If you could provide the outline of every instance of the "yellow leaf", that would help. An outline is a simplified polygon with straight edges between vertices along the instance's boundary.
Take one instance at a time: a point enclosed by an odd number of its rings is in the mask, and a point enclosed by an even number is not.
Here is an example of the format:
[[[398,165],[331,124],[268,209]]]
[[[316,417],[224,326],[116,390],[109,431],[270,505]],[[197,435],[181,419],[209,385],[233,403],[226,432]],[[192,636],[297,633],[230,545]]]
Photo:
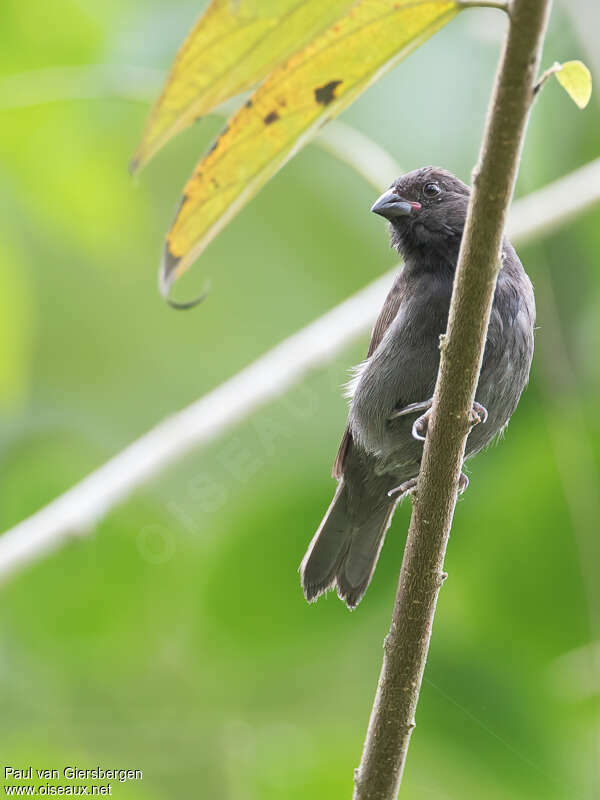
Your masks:
[[[585,108],[590,100],[592,89],[592,80],[590,72],[586,65],[582,62],[578,60],[573,60],[560,65],[555,74],[558,81],[576,104],[581,109]]]
[[[131,163],[132,171],[145,164],[172,137],[224,101],[255,85],[277,66],[323,31],[355,4],[355,0],[223,0],[213,1],[189,34],[176,56],[165,87],[150,116],[140,145]]]
[[[166,296],[172,282],[191,264],[226,224],[276,171],[303,146],[319,127],[338,114],[372,83],[452,18],[459,10],[459,3],[421,0],[361,0],[345,16],[269,76],[248,102],[235,114],[210,151],[198,165],[186,186],[180,208],[167,238],[161,273],[161,289]]]

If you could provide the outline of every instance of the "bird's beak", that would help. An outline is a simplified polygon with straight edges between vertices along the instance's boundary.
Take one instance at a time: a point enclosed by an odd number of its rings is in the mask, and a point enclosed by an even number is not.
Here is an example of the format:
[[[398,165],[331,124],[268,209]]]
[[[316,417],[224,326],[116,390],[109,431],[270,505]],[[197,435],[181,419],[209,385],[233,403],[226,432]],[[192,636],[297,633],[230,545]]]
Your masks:
[[[408,216],[415,210],[419,209],[421,204],[409,202],[390,189],[380,196],[371,208],[371,212],[375,213],[389,220],[402,216]]]

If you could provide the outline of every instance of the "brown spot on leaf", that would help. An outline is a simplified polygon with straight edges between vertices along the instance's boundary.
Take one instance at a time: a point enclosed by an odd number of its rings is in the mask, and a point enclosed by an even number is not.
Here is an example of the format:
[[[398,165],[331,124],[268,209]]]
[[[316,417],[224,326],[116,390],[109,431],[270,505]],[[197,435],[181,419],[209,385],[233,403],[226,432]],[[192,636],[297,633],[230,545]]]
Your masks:
[[[227,133],[229,129],[229,125],[226,125],[219,134],[216,139],[212,144],[209,149],[207,155],[212,154],[217,148],[221,140]]]
[[[340,80],[333,80],[321,87],[319,87],[314,90],[316,102],[325,106],[331,103],[335,97],[335,89],[344,81]]]
[[[268,115],[264,117],[264,121],[265,125],[269,125],[273,123],[279,119],[279,115],[277,111],[271,111]]]

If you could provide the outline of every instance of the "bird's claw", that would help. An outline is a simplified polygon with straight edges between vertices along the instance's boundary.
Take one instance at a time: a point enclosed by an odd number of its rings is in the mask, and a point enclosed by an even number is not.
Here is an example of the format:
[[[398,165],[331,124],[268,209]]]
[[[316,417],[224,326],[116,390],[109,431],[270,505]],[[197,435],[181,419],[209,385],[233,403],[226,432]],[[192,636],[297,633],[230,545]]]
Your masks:
[[[399,494],[399,500],[415,492],[417,485],[417,477],[408,480],[387,492],[389,498]],[[469,478],[465,473],[461,472],[459,477],[458,490],[458,494],[463,494],[469,486]]]
[[[399,417],[421,412],[424,412],[414,421],[412,428],[412,434],[414,438],[423,441],[426,439],[422,434],[423,428],[431,412],[433,397],[425,401],[413,403],[393,412],[389,419],[395,419]]]
[[[395,495],[399,495],[399,500],[415,491],[417,484],[417,477],[408,480],[404,482],[398,486],[388,491],[388,497],[392,497]]]
[[[392,419],[422,411],[424,412],[415,420],[412,426],[412,435],[414,439],[421,441],[425,441],[428,422],[431,415],[433,399],[418,403],[414,403],[394,412],[389,418]],[[474,400],[471,410],[469,420],[472,427],[478,424],[484,424],[488,418],[488,411],[483,405]]]
[[[488,412],[486,408],[481,404],[474,400],[470,415],[470,421],[473,426],[480,423],[482,424],[486,422],[488,418]]]
[[[431,407],[415,420],[412,427],[412,435],[414,439],[424,442],[426,438],[427,426],[432,411]]]

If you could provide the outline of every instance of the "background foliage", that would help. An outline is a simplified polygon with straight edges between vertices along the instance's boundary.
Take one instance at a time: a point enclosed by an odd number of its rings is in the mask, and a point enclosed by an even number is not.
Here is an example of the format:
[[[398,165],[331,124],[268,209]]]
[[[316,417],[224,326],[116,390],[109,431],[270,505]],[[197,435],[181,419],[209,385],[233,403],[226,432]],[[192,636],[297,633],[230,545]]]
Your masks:
[[[3,586],[0,610],[0,754],[5,763],[40,766],[114,766],[144,769],[144,784],[116,787],[119,798],[193,796],[239,800],[349,797],[381,660],[381,642],[389,621],[409,512],[408,504],[397,513],[371,589],[352,615],[333,597],[306,607],[299,586],[296,568],[333,491],[329,472],[346,412],[339,387],[367,345],[363,342],[228,436],[177,467],[103,522],[93,536],[71,546]],[[192,294],[211,275],[212,295],[197,313],[175,314],[158,299],[154,277],[163,237],[185,178],[222,123],[211,117],[186,132],[132,183],[125,168],[139,137],[154,90],[199,9],[193,2],[95,3],[79,0],[34,4],[5,0],[0,10],[1,220],[0,253],[0,529],[9,527],[66,488],[161,418],[199,396],[275,343],[394,264],[380,221],[368,213],[373,190],[315,146],[307,148],[277,176],[212,245],[183,287]],[[407,798],[597,798],[598,683],[585,661],[564,655],[589,643],[600,612],[585,593],[583,576],[596,573],[597,523],[592,517],[600,444],[598,416],[600,287],[598,210],[520,254],[539,290],[538,351],[532,380],[502,445],[472,461],[470,490],[458,505],[432,647],[402,794]],[[476,155],[504,21],[499,13],[483,10],[464,13],[370,91],[342,116],[389,149],[407,169],[438,162],[467,179]],[[518,192],[530,191],[599,155],[597,97],[581,115],[553,82],[536,105],[524,155]],[[556,5],[544,62],[586,56],[581,19],[596,12],[583,2],[577,24],[565,6]],[[583,481],[591,488],[573,498],[571,475],[577,476],[580,446],[593,448]],[[76,101],[64,99],[76,73],[62,68],[101,64],[107,69],[88,71]],[[566,356],[554,345],[557,321],[566,345]],[[548,290],[550,277],[558,307],[556,314]]]

